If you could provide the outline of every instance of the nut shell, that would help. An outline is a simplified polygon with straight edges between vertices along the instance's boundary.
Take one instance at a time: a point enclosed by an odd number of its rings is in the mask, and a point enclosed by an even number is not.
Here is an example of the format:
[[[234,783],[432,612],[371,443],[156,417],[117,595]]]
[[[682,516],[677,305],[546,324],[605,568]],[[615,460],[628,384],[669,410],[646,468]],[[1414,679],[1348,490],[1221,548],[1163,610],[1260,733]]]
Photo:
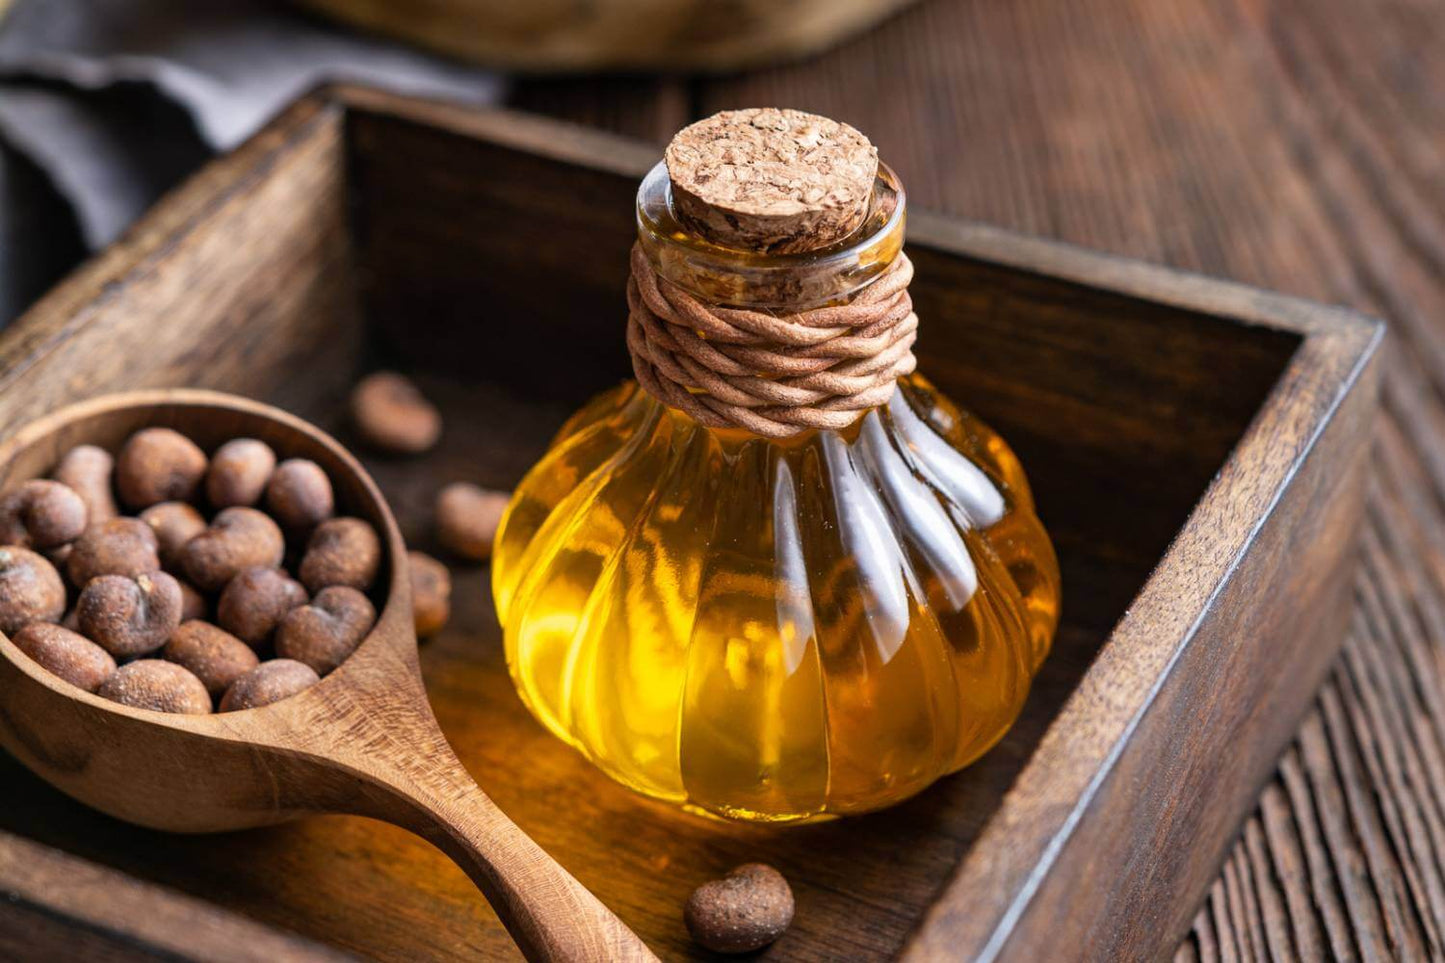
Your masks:
[[[235,681],[259,666],[259,661],[254,651],[243,641],[215,626],[200,620],[182,622],[165,645],[164,658],[186,668],[201,681],[212,697],[220,698]]]
[[[238,506],[254,506],[259,502],[276,466],[277,461],[274,451],[262,441],[249,438],[238,438],[224,443],[212,456],[205,480],[206,495],[210,504],[217,509]]]
[[[156,504],[142,511],[138,517],[151,528],[156,537],[158,555],[162,566],[168,570],[175,571],[179,569],[181,552],[189,541],[207,529],[207,523],[203,515],[187,502],[169,501]]]
[[[320,678],[315,671],[305,664],[289,659],[278,658],[262,663],[255,669],[238,679],[225,694],[220,705],[220,712],[238,711],[259,707],[281,701],[309,688],[319,682]]]
[[[112,489],[114,460],[108,452],[98,446],[86,444],[73,448],[63,456],[52,473],[52,478],[75,491],[86,505],[88,524],[94,525],[117,516],[118,510]]]
[[[419,639],[427,638],[439,632],[448,622],[450,615],[451,582],[449,570],[443,563],[421,552],[411,551],[408,555],[415,630]]]
[[[57,548],[75,540],[86,529],[88,512],[85,502],[77,493],[62,483],[50,480],[36,479],[27,481],[18,488],[0,498],[0,544],[45,550]]]
[[[482,561],[490,558],[496,533],[509,500],[508,493],[487,490],[471,483],[460,482],[447,485],[438,494],[435,511],[437,537],[444,547],[457,555],[471,560]]]
[[[66,592],[63,580],[52,564],[42,556],[30,550],[17,547],[0,547],[0,632],[12,636],[26,624],[32,622],[56,622],[65,614]]]
[[[777,940],[792,922],[795,908],[793,893],[785,878],[776,870],[764,864],[755,863],[738,866],[722,879],[706,883],[693,892],[685,906],[684,920],[693,939],[707,949],[721,953],[746,953],[758,950]]]
[[[209,714],[212,710],[212,701],[205,687],[196,676],[180,665],[156,659],[144,659],[122,666],[99,687],[97,694],[114,702],[140,709],[179,714]]]
[[[59,625],[43,622],[31,622],[15,633],[12,640],[19,649],[49,672],[77,687],[92,693],[117,669],[115,660],[102,648],[83,636]]]
[[[122,501],[133,510],[140,510],[163,501],[188,501],[194,499],[207,468],[207,458],[202,450],[182,434],[167,428],[146,428],[132,435],[122,448],[116,460],[114,473],[116,487]]]
[[[158,571],[131,577],[120,575],[102,575],[87,584],[77,603],[77,618],[81,632],[119,659],[147,654],[162,647],[179,625],[183,600],[179,582],[167,573]]]
[[[209,613],[209,606],[205,596],[188,583],[177,579],[182,595],[181,618],[182,622],[200,619],[205,620]]]
[[[192,538],[185,546],[180,555],[181,566],[189,581],[203,591],[219,591],[240,572],[253,567],[275,567],[281,564],[285,551],[284,537],[274,521],[261,511],[246,507],[234,507],[223,510],[212,520],[208,529]]]
[[[217,609],[217,621],[220,626],[249,645],[258,648],[269,642],[280,623],[292,610],[307,603],[308,595],[304,587],[279,569],[258,567],[245,570],[230,581],[221,594]]]
[[[266,487],[265,498],[266,508],[280,525],[289,531],[307,531],[334,514],[334,495],[330,480],[322,468],[314,462],[306,459],[289,459],[278,465]]]
[[[82,588],[97,576],[113,574],[135,576],[160,569],[158,541],[151,527],[139,518],[117,517],[92,525],[76,540],[66,561],[67,571],[72,584]]]
[[[343,585],[362,591],[369,589],[375,580],[381,559],[381,542],[376,530],[367,522],[359,518],[343,517],[325,521],[317,527],[310,538],[298,572],[301,583],[313,594],[329,586]]]
[[[357,384],[351,396],[351,410],[353,421],[363,440],[374,448],[391,454],[416,455],[431,449],[440,437],[442,421],[439,411],[421,392],[411,380],[395,372],[381,371],[369,375]]]
[[[359,645],[370,630],[376,619],[375,609],[364,594],[348,586],[334,586],[323,589],[308,605],[295,609],[286,616],[276,634],[276,652],[280,657],[301,662],[309,666],[321,676],[325,676],[341,664]]]

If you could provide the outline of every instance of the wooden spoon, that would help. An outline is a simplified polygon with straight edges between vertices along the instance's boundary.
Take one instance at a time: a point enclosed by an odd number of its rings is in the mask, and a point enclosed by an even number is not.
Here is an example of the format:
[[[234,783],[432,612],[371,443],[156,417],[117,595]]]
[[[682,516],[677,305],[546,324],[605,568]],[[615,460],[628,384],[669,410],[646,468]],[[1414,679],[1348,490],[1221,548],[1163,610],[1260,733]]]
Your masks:
[[[206,716],[182,716],[129,708],[91,695],[46,672],[0,634],[0,744],[42,779],[89,806],[135,824],[174,832],[209,832],[260,826],[318,812],[364,815],[399,825],[433,842],[461,866],[479,887],[528,959],[551,961],[654,960],[654,956],[631,930],[505,816],[469,776],[443,737],[428,704],[419,669],[404,541],[379,490],[357,461],[327,434],[281,410],[233,396],[195,390],[164,390],[105,396],[61,410],[28,425],[0,446],[0,490],[48,473],[67,450],[88,442],[114,451],[137,429],[155,425],[173,427],[210,451],[230,437],[254,437],[269,443],[280,456],[315,460],[331,477],[340,511],[368,519],[383,537],[386,557],[379,583],[386,590],[377,625],[352,656],[320,684],[283,702],[247,711]]]

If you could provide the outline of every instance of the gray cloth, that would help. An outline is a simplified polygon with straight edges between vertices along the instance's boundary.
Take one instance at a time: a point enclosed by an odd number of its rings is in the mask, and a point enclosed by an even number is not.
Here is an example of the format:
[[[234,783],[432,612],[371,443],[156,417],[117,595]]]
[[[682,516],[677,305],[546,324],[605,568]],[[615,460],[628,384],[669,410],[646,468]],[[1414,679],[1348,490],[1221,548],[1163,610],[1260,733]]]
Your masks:
[[[327,80],[358,81],[399,91],[471,103],[493,103],[503,88],[496,74],[332,26],[283,4],[254,0],[18,0],[0,25],[0,287],[0,324],[36,289],[36,275],[57,276],[57,263],[38,264],[37,251],[54,249],[55,257],[73,260],[73,245],[67,238],[36,238],[35,231],[53,223],[59,233],[78,227],[84,243],[93,250],[114,240],[162,191],[196,167],[211,152],[232,149],[296,97]],[[14,190],[17,178],[33,180],[35,170],[48,180],[54,191]],[[70,209],[69,219],[55,212],[56,196]]]

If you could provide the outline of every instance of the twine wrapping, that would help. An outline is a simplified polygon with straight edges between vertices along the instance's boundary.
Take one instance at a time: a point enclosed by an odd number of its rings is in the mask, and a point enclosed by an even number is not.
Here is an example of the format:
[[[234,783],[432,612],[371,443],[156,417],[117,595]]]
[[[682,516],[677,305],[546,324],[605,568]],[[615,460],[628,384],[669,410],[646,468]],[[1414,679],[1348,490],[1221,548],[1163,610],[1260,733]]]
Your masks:
[[[900,252],[886,271],[847,304],[823,307],[780,317],[758,311],[709,306],[656,273],[639,244],[633,247],[627,293],[629,309],[627,341],[638,383],[654,397],[710,427],[738,427],[768,438],[784,438],[808,429],[841,429],[855,421],[858,412],[888,402],[897,378],[915,371],[916,360],[911,350],[919,323],[907,290],[913,271],[907,256]]]

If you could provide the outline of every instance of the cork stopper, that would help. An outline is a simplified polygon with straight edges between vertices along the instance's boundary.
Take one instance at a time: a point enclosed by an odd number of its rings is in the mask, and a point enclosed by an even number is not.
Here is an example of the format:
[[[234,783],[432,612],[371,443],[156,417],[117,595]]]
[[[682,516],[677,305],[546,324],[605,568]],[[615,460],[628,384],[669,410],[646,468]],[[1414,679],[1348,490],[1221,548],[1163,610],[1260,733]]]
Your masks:
[[[666,149],[665,162],[672,185],[674,212],[685,226],[717,245],[766,253],[793,253],[825,248],[847,237],[865,221],[878,168],[877,151],[864,135],[852,127],[818,115],[790,109],[756,108],[721,112],[682,129]]]

